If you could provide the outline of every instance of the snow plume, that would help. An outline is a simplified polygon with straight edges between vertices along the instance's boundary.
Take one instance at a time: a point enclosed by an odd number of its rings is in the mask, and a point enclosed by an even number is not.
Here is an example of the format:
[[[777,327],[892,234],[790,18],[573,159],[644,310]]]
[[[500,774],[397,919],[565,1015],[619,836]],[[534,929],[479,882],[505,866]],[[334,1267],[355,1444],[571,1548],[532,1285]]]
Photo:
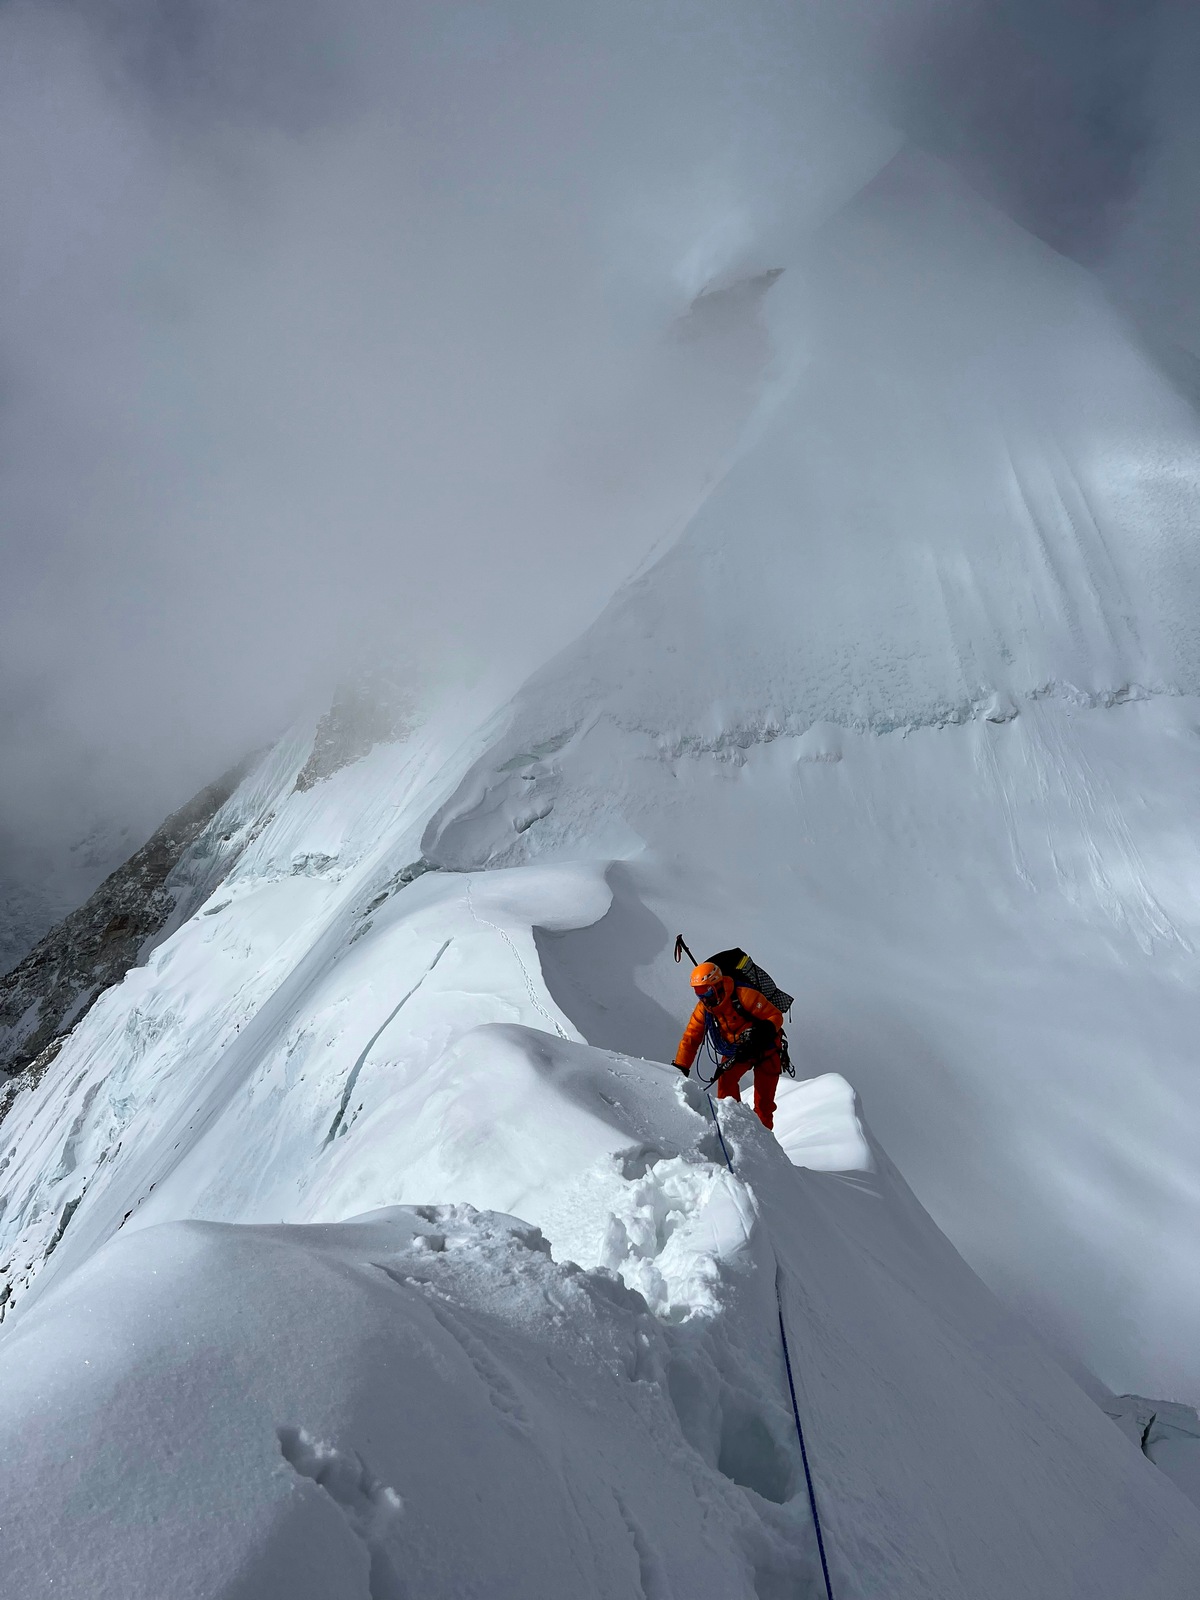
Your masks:
[[[10,542],[0,613],[4,806],[21,838],[85,832],[84,798],[148,827],[222,767],[273,734],[365,648],[459,679],[493,656],[522,671],[580,627],[649,544],[679,527],[734,442],[768,353],[752,294],[674,338],[696,295],[778,266],[789,233],[870,176],[894,148],[894,136],[865,109],[845,26],[773,1],[691,0],[681,6],[445,3],[157,6],[153,0],[109,0],[98,6],[10,4],[0,17],[3,126],[0,188],[9,221],[0,255],[3,366],[1,498]]]

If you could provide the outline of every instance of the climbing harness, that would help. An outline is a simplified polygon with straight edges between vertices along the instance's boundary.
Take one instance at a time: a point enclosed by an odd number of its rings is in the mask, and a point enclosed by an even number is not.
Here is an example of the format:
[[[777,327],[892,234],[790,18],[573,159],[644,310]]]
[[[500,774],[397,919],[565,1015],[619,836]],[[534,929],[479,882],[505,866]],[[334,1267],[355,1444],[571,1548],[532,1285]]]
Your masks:
[[[779,1327],[791,1404],[805,1476],[809,1504],[815,1531],[825,1590],[826,1600],[833,1600],[833,1592],[825,1546],[824,1535],[798,1403],[784,1315],[781,1280],[782,1272],[777,1261],[775,1284]],[[733,1174],[733,1166],[711,1095],[705,1094],[728,1170]]]

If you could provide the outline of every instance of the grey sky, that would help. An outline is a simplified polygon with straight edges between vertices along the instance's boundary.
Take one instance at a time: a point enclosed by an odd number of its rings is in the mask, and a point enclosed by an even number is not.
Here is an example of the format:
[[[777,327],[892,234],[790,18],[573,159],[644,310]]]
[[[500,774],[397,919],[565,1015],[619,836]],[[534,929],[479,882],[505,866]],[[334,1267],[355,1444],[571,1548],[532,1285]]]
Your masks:
[[[679,342],[670,331],[700,288],[776,265],[793,237],[885,158],[897,126],[935,149],[1050,242],[1096,264],[1117,260],[1122,292],[1187,301],[1185,257],[1146,243],[1189,175],[1179,73],[1169,67],[1183,8],[1118,0],[997,0],[991,4],[762,0],[513,0],[471,5],[448,0],[101,0],[10,4],[0,22],[0,509],[4,531],[0,626],[0,854],[56,848],[94,814],[143,828],[313,699],[364,644],[443,673],[498,654],[529,666],[583,625],[629,566],[685,509],[749,403],[760,350],[751,337]]]

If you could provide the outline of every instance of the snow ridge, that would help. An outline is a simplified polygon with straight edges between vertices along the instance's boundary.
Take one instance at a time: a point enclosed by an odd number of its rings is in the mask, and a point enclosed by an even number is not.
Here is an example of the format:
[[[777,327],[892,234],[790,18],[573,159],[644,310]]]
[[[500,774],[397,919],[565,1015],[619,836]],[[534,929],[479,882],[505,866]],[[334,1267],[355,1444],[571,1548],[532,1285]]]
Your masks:
[[[786,351],[800,350],[804,307],[819,311],[809,344],[684,537],[504,709],[459,702],[359,758],[353,738],[294,785],[307,755],[284,744],[226,803],[232,830],[191,861],[191,914],[75,1024],[36,1090],[16,1098],[0,1136],[0,1441],[23,1467],[0,1487],[8,1593],[159,1600],[165,1570],[181,1600],[354,1600],[476,1593],[499,1599],[780,1600],[821,1594],[822,1573],[791,1402],[803,1420],[837,1600],[1180,1600],[1200,1564],[1198,1510],[1062,1368],[1056,1348],[1123,1385],[1195,1394],[1200,1227],[1194,1070],[1200,860],[1189,819],[1200,799],[1200,581],[1189,552],[1198,478],[1194,430],[1086,281],[918,158],[907,156],[844,210],[763,302]],[[797,992],[791,1043],[805,1081],[781,1086],[777,1140],[741,1105],[718,1109],[669,1065],[686,995],[669,950],[681,927],[698,950],[742,943]],[[909,1188],[866,1125],[855,1088],[918,1191]]]
[[[0,1430],[27,1439],[34,1395],[80,1430],[109,1417],[101,1446],[50,1427],[7,1495],[6,1524],[31,1531],[14,1549],[11,1592],[32,1597],[47,1578],[44,1517],[69,1528],[63,1451],[89,1463],[98,1526],[123,1529],[118,1544],[88,1534],[55,1547],[51,1578],[81,1599],[105,1581],[138,1600],[194,1519],[233,1530],[193,1556],[195,1594],[384,1599],[476,1583],[497,1596],[560,1596],[564,1571],[583,1596],[642,1591],[751,1600],[820,1592],[820,1567],[779,1337],[777,1274],[838,1596],[1007,1600],[1016,1584],[1032,1596],[1143,1594],[1173,1600],[1200,1547],[1195,1513],[968,1271],[867,1138],[850,1088],[831,1076],[784,1089],[779,1128],[799,1170],[743,1107],[722,1112],[731,1173],[699,1089],[666,1066],[583,1044],[540,976],[533,924],[581,939],[616,909],[624,878],[580,863],[416,876],[377,906],[382,863],[306,875],[234,869],[221,907],[180,929],[138,985],[133,974],[108,1003],[138,1029],[138,1047],[118,1074],[87,1071],[94,1013],[52,1067],[10,1160],[38,1146],[36,1202],[3,1226],[22,1260],[53,1239],[4,1336]],[[212,1034],[218,1054],[179,1074],[177,1040],[198,1044],[226,1010],[225,992],[178,983],[151,1008],[147,992],[169,974],[211,972],[211,946],[232,940],[270,1025]],[[124,1498],[165,1477],[164,1440],[192,1440],[186,1472],[130,1533]],[[270,957],[277,903],[290,927],[303,904],[311,921],[297,969]],[[198,1096],[223,1048],[240,1064],[206,1112]],[[397,818],[395,858],[412,859],[412,819]],[[139,1102],[117,1134],[111,1110],[136,1084]],[[448,1535],[445,1509],[467,1496],[474,1512]],[[133,1393],[138,1407],[113,1427],[117,1396]]]

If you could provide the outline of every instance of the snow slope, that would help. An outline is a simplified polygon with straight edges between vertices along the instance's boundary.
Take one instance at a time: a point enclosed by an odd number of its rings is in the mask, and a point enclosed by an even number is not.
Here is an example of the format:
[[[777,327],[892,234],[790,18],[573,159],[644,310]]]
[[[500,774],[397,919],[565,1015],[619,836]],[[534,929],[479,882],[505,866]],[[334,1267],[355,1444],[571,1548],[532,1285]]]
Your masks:
[[[1162,378],[1087,275],[990,209],[937,163],[906,152],[823,228],[765,301],[784,354],[777,384],[736,464],[660,563],[621,591],[588,636],[543,670],[520,703],[530,748],[576,724],[585,706],[633,729],[719,746],[774,730],[802,733],[817,721],[884,730],[963,719],[994,695],[1017,702],[1046,693],[1106,702],[1140,689],[1194,692],[1200,684],[1200,579],[1193,541],[1200,490],[1200,447],[1193,413]]]
[[[1200,1399],[1195,1329],[1200,1311],[1200,1101],[1195,1090],[1197,899],[1197,602],[1200,451],[1194,422],[1081,272],[989,210],[931,162],[902,158],[827,226],[777,315],[803,322],[801,355],[738,462],[673,550],[620,592],[590,632],[525,686],[495,743],[425,832],[426,857],[453,869],[573,856],[588,847],[622,859],[627,900],[613,927],[543,951],[564,960],[562,999],[595,1042],[671,1050],[678,986],[665,952],[678,926],[697,950],[741,942],[799,995],[793,1039],[808,1070],[840,1069],[864,1095],[873,1125],[933,1215],[996,1290],[1114,1388]],[[585,958],[602,962],[590,993],[577,970]],[[614,983],[623,997],[610,1018],[596,1008]]]
[[[560,1185],[548,1202],[531,1186],[524,1197],[555,1221],[555,1255],[536,1228],[470,1206],[390,1208],[358,1221],[290,1226],[176,1223],[120,1234],[18,1320],[5,1345],[0,1427],[23,1468],[4,1490],[9,1593],[159,1595],[167,1572],[173,1594],[371,1600],[453,1593],[516,1597],[631,1594],[765,1600],[821,1589],[779,1338],[774,1286],[779,1281],[839,1596],[1181,1596],[1200,1553],[1200,1518],[996,1302],[933,1227],[878,1151],[869,1174],[798,1171],[741,1107],[723,1119],[734,1172],[727,1172],[698,1090],[665,1070],[511,1025],[467,1034],[480,1076],[525,1077],[527,1122],[504,1124],[509,1138],[540,1141]],[[841,1105],[842,1137],[861,1138],[852,1106]],[[474,1114],[475,1144],[490,1125]]]
[[[839,1595],[938,1596],[1178,1595],[1200,1551],[1197,1513],[973,1276],[867,1139],[844,1079],[785,1087],[780,1128],[797,1170],[743,1108],[725,1116],[729,1173],[699,1090],[665,1066],[585,1045],[543,981],[533,926],[564,943],[604,924],[617,902],[600,869],[579,863],[417,876],[385,893],[430,796],[411,751],[410,802],[382,823],[379,802],[402,791],[403,762],[392,749],[286,802],[205,908],[84,1020],[43,1083],[4,1123],[20,1207],[5,1216],[7,1260],[34,1262],[0,1346],[0,1421],[24,1466],[3,1489],[11,1594],[161,1593],[234,1596],[558,1595],[566,1572],[578,1593],[768,1597],[820,1592],[811,1522],[792,1427],[774,1299],[777,1268]],[[365,816],[376,848],[357,857],[353,818]]]
[[[778,284],[779,385],[743,455],[677,547],[627,587],[588,633],[488,720],[464,703],[302,792],[278,782],[295,749],[252,774],[228,806],[242,828],[233,864],[183,863],[196,911],[91,1011],[0,1128],[0,1425],[23,1464],[0,1488],[13,1596],[171,1593],[236,1597],[626,1594],[761,1599],[823,1592],[780,1343],[781,1304],[839,1598],[1180,1600],[1200,1558],[1200,1515],[1055,1360],[1090,1364],[1111,1387],[1196,1397],[1197,1104],[1191,1055],[1200,1015],[1194,971],[1200,862],[1191,832],[1200,725],[1191,619],[1194,440],[1179,411],[1081,275],[911,158],[844,210]],[[778,1143],[732,1106],[717,1138],[704,1097],[667,1067],[689,997],[669,950],[679,927],[699,952],[738,940],[800,994],[790,1028],[804,1082],[782,1088]],[[916,238],[935,242],[938,272],[916,271]],[[918,1199],[868,1133],[854,1089]]]
[[[1002,1296],[1113,1388],[1194,1400],[1200,1392],[1197,1358],[1200,1116],[1193,1068],[1200,1004],[1195,978],[1200,860],[1187,817],[1199,801],[1200,703],[1174,696],[1091,710],[1033,701],[1014,719],[875,736],[830,729],[739,746],[715,756],[588,723],[548,762],[504,760],[474,774],[425,839],[425,851],[460,865],[577,853],[584,838],[631,841],[611,877],[617,904],[597,928],[540,938],[552,988],[594,1043],[667,1057],[678,1036],[681,977],[669,958],[673,932],[682,929],[697,952],[739,941],[799,993],[790,1034],[801,1072],[839,1071],[860,1089],[873,1124],[938,1222]],[[517,807],[545,810],[543,819],[521,834],[506,820]]]

